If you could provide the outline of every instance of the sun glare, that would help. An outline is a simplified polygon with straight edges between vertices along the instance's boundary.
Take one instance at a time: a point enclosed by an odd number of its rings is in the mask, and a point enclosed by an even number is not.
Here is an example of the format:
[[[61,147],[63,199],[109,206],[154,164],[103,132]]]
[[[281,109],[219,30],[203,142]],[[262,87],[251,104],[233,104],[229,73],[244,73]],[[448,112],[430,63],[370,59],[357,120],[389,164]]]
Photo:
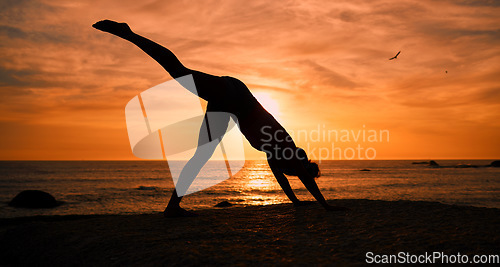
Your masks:
[[[273,99],[269,93],[263,92],[257,92],[253,94],[255,97],[267,111],[277,118],[279,118],[280,114],[279,105],[277,101]]]

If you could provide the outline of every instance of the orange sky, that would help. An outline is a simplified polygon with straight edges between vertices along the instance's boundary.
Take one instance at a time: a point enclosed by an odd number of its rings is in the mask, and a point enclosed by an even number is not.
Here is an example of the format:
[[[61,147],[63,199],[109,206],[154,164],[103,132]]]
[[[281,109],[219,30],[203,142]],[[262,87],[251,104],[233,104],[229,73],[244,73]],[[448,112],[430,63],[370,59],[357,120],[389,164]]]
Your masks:
[[[245,82],[254,93],[279,107],[277,118],[290,132],[313,131],[319,126],[328,130],[389,130],[391,139],[377,142],[335,142],[336,147],[371,147],[376,150],[376,159],[500,158],[500,16],[498,1],[256,1],[69,1],[4,0],[0,6],[0,85],[1,103],[0,160],[33,159],[89,160],[94,159],[134,159],[129,146],[124,115],[125,104],[136,94],[171,78],[159,65],[134,46],[110,35],[91,29],[92,23],[105,18],[128,22],[134,31],[156,41],[169,48],[189,67],[213,74],[233,76]],[[312,149],[331,148],[331,142],[308,142],[301,140],[298,145]],[[261,156],[247,145],[246,150],[248,157]],[[398,60],[387,60],[401,50]]]

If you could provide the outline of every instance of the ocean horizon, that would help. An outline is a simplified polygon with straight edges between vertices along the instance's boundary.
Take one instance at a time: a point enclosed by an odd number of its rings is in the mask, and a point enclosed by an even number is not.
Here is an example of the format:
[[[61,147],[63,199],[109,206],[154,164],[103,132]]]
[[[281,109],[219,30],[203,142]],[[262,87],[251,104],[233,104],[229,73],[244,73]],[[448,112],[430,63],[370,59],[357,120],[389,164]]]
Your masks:
[[[74,161],[0,161],[0,218],[7,218],[42,215],[72,215],[141,214],[162,212],[174,187],[166,162],[162,161]],[[326,199],[362,199],[396,201],[402,200],[419,201],[432,201],[447,204],[494,208],[500,208],[500,168],[486,167],[492,160],[436,160],[441,167],[433,167],[426,164],[412,164],[423,160],[331,160],[319,162],[322,176],[317,179],[317,183]],[[247,160],[242,170],[228,179],[214,186],[185,196],[181,204],[184,208],[192,210],[212,208],[219,202],[227,201],[237,206],[269,205],[290,202],[279,186],[265,161],[261,160]],[[52,209],[29,209],[8,207],[8,202],[22,190],[41,190],[52,194],[62,205]],[[288,178],[295,193],[300,200],[314,200],[296,176]]]

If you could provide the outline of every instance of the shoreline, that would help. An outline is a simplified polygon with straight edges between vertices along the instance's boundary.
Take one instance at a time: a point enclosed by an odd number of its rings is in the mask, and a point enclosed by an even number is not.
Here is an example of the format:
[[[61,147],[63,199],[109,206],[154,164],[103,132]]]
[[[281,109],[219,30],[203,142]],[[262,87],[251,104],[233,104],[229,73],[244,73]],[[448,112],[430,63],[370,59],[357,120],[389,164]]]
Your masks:
[[[419,255],[424,253],[441,252],[450,255],[483,255],[498,254],[500,247],[500,209],[450,205],[434,202],[339,199],[328,201],[333,205],[350,207],[350,212],[327,212],[317,204],[296,208],[289,204],[205,209],[194,211],[201,216],[188,218],[164,218],[162,213],[137,215],[86,215],[40,216],[0,219],[0,256],[5,264],[18,265],[74,265],[78,266],[97,265],[196,265],[200,264],[219,265],[249,265],[258,264],[303,265],[308,264],[325,265],[342,263],[352,265],[365,264],[367,251],[376,254],[396,254],[401,251]]]

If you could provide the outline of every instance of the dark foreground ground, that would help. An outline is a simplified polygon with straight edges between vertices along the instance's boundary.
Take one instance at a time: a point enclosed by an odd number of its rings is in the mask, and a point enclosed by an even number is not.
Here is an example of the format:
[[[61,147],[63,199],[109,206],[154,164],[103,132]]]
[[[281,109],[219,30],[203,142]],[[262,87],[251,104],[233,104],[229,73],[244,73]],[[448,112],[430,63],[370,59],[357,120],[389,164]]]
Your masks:
[[[167,219],[160,214],[103,216],[61,216],[0,219],[0,265],[95,266],[126,265],[156,266],[161,265],[254,265],[258,264],[273,265],[356,265],[365,263],[367,251],[376,254],[395,254],[402,252],[419,255],[424,253],[441,252],[448,255],[469,255],[469,260],[474,255],[500,254],[500,209],[494,209],[444,205],[432,202],[348,200],[336,200],[329,203],[352,208],[349,212],[328,212],[315,204],[296,209],[289,204],[204,210],[197,211],[200,217]]]

